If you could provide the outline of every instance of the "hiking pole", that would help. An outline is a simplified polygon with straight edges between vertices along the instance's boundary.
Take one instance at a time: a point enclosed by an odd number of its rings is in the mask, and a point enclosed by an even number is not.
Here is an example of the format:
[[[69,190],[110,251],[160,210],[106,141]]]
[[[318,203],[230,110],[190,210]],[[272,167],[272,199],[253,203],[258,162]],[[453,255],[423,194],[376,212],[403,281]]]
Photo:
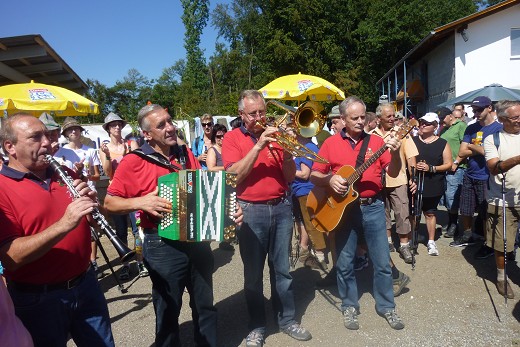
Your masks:
[[[102,245],[99,237],[96,231],[92,228],[91,229],[91,234],[99,249],[115,280],[118,286],[119,291],[123,294],[127,292],[127,291],[121,283],[116,275],[114,270],[106,253],[103,246]]]
[[[415,223],[412,234],[412,271],[415,267],[415,254],[418,254],[417,250],[418,248],[418,234],[420,223],[422,211],[423,197],[424,183],[425,171],[421,171],[414,168],[411,169],[415,172],[414,179],[417,185],[416,198],[414,202],[414,213]]]
[[[504,255],[504,274],[505,278],[504,283],[505,288],[504,289],[505,305],[507,309],[507,291],[508,287],[507,264],[507,244],[506,221],[506,202],[505,198],[506,190],[506,184],[505,182],[506,178],[506,174],[501,170],[500,165],[496,165],[502,175],[501,181],[502,185],[502,209],[503,217],[502,215],[503,231]]]
[[[412,213],[414,217],[414,224],[411,233],[411,244],[412,266],[412,270],[415,270],[415,251],[414,249],[416,241],[416,230],[417,226],[416,215],[417,193],[417,186],[416,188],[416,193],[411,195],[412,201]],[[417,172],[415,166],[411,166],[411,174],[413,182],[417,184]]]

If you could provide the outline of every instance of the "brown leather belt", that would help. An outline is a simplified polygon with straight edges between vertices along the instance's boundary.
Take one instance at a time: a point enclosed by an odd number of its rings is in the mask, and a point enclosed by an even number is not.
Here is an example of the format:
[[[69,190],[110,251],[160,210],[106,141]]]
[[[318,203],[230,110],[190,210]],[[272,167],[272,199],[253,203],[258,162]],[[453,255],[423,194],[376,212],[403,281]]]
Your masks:
[[[74,288],[80,284],[85,277],[91,266],[85,271],[79,275],[67,281],[58,283],[48,284],[31,284],[18,282],[8,281],[8,287],[12,288],[17,291],[21,292],[32,293],[43,293],[51,291],[60,290],[66,290]]]
[[[249,201],[240,199],[240,201],[242,201],[246,203],[256,204],[273,205],[271,206],[277,205],[282,202],[285,198],[285,196],[283,196],[281,197],[268,200],[256,201]]]

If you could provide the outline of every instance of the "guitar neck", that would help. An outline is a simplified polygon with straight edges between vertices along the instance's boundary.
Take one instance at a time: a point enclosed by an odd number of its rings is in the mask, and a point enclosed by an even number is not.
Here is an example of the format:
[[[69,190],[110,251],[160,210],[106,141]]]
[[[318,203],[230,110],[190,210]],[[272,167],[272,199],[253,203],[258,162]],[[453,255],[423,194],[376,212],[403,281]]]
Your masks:
[[[355,170],[355,172],[351,174],[349,178],[347,180],[348,185],[352,185],[360,178],[364,171],[374,163],[380,156],[384,154],[387,149],[386,145],[382,147],[377,151],[367,160]]]

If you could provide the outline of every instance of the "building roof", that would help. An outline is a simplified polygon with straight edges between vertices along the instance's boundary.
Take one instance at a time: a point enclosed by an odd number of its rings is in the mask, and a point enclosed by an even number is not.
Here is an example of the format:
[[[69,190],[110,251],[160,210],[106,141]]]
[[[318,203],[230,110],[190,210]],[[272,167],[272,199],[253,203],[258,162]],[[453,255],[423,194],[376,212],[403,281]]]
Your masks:
[[[515,5],[520,4],[520,0],[506,0],[495,5],[489,7],[483,10],[444,25],[433,30],[426,36],[390,69],[381,79],[377,81],[376,85],[378,85],[402,65],[405,61],[409,64],[413,64],[436,47],[456,31],[463,30],[468,24]]]
[[[43,38],[41,35],[27,35],[23,36],[0,38],[0,86],[18,83],[25,83],[34,80],[35,82],[56,85],[82,94],[86,92],[87,88],[86,84]]]

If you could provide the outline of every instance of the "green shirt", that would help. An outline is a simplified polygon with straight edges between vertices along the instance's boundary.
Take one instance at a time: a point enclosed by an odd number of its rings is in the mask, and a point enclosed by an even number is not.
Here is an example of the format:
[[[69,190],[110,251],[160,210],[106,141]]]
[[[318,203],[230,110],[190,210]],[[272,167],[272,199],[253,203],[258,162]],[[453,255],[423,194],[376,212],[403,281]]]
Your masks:
[[[449,127],[445,127],[442,129],[440,137],[444,139],[449,143],[452,153],[452,158],[454,161],[457,157],[467,124],[461,120],[457,120],[456,122]],[[465,161],[458,166],[466,169],[467,166]]]

